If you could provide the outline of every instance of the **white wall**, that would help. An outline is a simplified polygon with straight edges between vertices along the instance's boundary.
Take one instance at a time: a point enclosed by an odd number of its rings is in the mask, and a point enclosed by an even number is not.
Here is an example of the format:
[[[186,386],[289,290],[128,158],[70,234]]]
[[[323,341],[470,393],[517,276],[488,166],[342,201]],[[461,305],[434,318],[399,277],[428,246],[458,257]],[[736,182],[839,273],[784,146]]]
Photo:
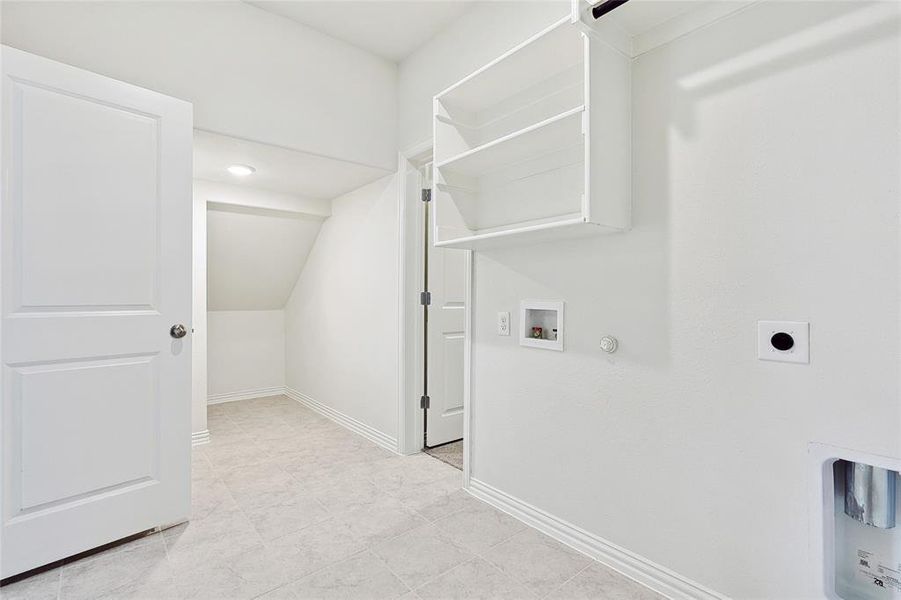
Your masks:
[[[398,235],[397,190],[394,176],[390,176],[333,200],[331,217],[326,220],[286,306],[286,376],[287,386],[392,438],[396,437],[397,422],[398,284]]]
[[[208,348],[209,393],[210,401],[224,395],[244,393],[283,387],[285,383],[285,318],[283,310],[244,310],[240,311],[209,311],[208,316],[209,343]]]
[[[396,88],[396,65],[304,26],[241,2],[198,1],[164,2],[149,0],[133,2],[2,2],[0,39],[5,44],[193,102],[195,127],[270,144],[302,150],[394,170],[396,166],[395,134]]]
[[[284,307],[318,234],[324,218],[332,211],[328,201],[308,200],[251,188],[233,186],[194,180],[195,201],[204,207],[203,266],[204,301],[208,306],[208,372],[205,378],[209,389],[203,400],[204,406],[207,400],[268,390],[285,386],[285,350]],[[197,236],[201,224],[194,224]]]
[[[897,5],[829,2],[764,2],[643,55],[633,61],[634,230],[611,237],[476,253],[474,269],[473,477],[732,597],[784,599],[813,596],[808,533],[808,442],[815,441],[893,457],[901,456],[899,400],[899,57]],[[426,115],[431,94],[495,56],[502,38],[508,47],[523,39],[527,23],[518,6],[496,4],[476,9],[400,66],[401,141],[427,136]],[[516,312],[520,298],[558,298],[566,300],[566,352],[556,353],[519,347],[515,338],[495,336],[496,311]],[[790,319],[811,321],[811,364],[807,366],[756,361],[756,320]],[[620,339],[620,351],[610,357],[599,350],[598,339],[607,333]],[[505,10],[512,30],[482,31]],[[550,22],[534,6],[533,32]]]

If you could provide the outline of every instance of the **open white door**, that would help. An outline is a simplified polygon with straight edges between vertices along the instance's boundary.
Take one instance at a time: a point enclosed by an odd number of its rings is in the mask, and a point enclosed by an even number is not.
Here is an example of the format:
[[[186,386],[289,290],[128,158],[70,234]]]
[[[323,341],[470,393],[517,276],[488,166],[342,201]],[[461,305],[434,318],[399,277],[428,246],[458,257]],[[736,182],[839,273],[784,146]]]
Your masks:
[[[0,313],[2,408],[2,469],[0,575],[5,578],[154,527],[187,519],[190,508],[190,455],[191,335],[177,339],[169,333],[175,323],[191,330],[192,107],[188,103],[3,46],[2,53],[2,173]]]
[[[426,416],[426,443],[430,448],[463,438],[464,398],[464,355],[466,300],[466,265],[470,257],[470,251],[435,247],[430,241],[428,245],[427,283],[430,296],[430,302],[427,313],[427,392],[429,400]]]

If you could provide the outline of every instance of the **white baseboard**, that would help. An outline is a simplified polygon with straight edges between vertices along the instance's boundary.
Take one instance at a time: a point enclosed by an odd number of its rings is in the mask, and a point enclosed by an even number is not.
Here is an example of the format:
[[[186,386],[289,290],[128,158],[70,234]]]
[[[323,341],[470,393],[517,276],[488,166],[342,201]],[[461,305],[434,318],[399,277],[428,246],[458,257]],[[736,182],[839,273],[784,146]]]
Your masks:
[[[349,416],[313,399],[306,395],[291,388],[285,388],[285,394],[316,412],[352,431],[391,451],[397,453],[398,448],[396,438],[390,436]]]
[[[548,513],[476,479],[471,479],[467,490],[471,495],[518,519],[558,541],[594,559],[672,600],[729,600],[726,596],[709,589],[649,560],[579,528]]]
[[[207,404],[214,404],[258,398],[285,394],[285,386],[275,386],[272,387],[210,395],[209,394]]]
[[[210,439],[210,434],[209,430],[202,430],[204,431],[196,432],[192,433],[192,446],[196,446],[204,444],[209,443]]]

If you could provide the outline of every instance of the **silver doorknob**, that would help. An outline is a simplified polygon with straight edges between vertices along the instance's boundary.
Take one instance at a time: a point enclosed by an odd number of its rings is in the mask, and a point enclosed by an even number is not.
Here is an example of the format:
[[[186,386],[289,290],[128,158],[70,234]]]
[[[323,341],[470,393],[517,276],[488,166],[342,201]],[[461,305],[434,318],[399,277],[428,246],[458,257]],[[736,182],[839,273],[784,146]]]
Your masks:
[[[170,334],[172,338],[178,339],[184,337],[187,333],[185,326],[181,324],[175,324],[170,329]]]

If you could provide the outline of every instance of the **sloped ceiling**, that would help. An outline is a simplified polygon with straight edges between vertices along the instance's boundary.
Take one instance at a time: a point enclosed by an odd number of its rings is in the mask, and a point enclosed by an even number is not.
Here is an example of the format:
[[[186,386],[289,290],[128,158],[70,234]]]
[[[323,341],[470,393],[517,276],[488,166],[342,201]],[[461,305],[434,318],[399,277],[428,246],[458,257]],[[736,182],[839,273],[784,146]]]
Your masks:
[[[203,131],[194,131],[194,192],[207,202],[207,289],[208,311],[282,309],[298,278],[318,234],[322,222],[330,213],[331,199],[383,176],[388,172],[381,169]],[[241,178],[228,174],[227,167],[232,164],[247,164],[257,169],[254,174]]]
[[[216,205],[207,210],[208,272],[208,310],[271,310],[283,308],[305,263],[317,236],[323,219],[294,213],[258,209]]]
[[[469,8],[472,0],[348,0],[337,2],[333,0],[308,0],[303,2],[279,0],[256,1],[248,2],[261,9],[287,18],[315,29],[393,62],[400,62]]]

